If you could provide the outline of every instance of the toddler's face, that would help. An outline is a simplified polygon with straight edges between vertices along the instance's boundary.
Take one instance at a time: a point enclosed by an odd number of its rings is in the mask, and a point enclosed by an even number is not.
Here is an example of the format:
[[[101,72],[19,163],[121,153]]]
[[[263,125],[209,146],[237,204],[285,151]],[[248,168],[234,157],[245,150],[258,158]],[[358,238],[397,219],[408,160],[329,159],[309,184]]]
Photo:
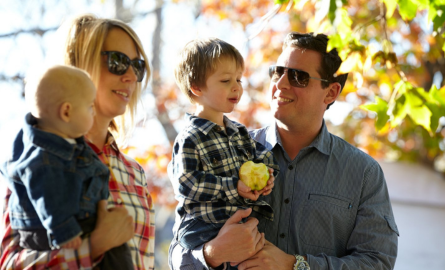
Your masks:
[[[241,84],[241,78],[243,73],[242,69],[237,67],[235,61],[228,59],[222,59],[218,65],[214,73],[207,78],[205,87],[201,87],[202,95],[197,103],[203,106],[205,114],[207,114],[205,118],[212,120],[212,117],[218,117],[224,113],[228,113],[232,112],[235,106],[239,101],[243,93],[243,88]]]
[[[73,106],[71,118],[71,125],[70,134],[67,134],[72,138],[77,138],[82,136],[86,134],[90,130],[92,126],[94,121],[95,111],[94,103],[96,95],[96,89],[92,83],[85,86],[83,86],[87,88],[82,90],[82,96],[78,97],[76,101],[72,103]]]

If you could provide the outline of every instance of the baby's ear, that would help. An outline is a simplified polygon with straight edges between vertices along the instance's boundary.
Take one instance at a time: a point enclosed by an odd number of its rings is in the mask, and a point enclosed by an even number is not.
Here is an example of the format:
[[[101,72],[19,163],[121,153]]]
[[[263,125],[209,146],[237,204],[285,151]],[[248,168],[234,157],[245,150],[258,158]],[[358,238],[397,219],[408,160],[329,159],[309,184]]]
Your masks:
[[[69,102],[65,102],[60,106],[59,115],[59,116],[64,122],[69,123],[70,121],[72,106]]]
[[[198,96],[198,97],[202,95],[202,91],[201,91],[200,87],[196,86],[197,85],[192,85],[190,89],[190,90],[193,95]]]

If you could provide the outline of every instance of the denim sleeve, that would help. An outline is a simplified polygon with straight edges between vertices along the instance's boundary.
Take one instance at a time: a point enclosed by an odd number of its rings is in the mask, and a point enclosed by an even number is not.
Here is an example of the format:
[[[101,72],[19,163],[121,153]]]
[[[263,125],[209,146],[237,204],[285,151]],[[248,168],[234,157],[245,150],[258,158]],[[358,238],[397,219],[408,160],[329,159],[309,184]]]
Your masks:
[[[211,269],[207,265],[204,258],[203,251],[203,245],[200,246],[193,250],[185,249],[177,242],[173,239],[169,249],[169,265],[170,269],[175,270],[199,270],[203,269],[207,270]]]
[[[35,209],[43,225],[51,234],[53,238],[53,245],[57,246],[79,235],[82,231],[74,216],[79,210],[79,199],[81,195],[82,187],[82,181],[73,181],[78,179],[71,177],[66,177],[71,173],[55,166],[39,165],[41,166],[31,167],[26,169],[25,175],[21,178],[27,190],[29,198]]]
[[[90,238],[83,239],[81,246],[77,249],[63,249],[48,251],[38,251],[23,249],[19,246],[19,235],[17,231],[11,228],[8,205],[9,198],[11,193],[9,189],[7,189],[4,201],[3,218],[0,227],[0,243],[0,255],[2,253],[0,270],[42,269],[47,269],[50,264],[55,268],[64,266],[68,269],[72,270],[83,269],[92,269],[95,262],[92,261],[91,254],[91,249]]]
[[[382,171],[380,167],[376,162],[368,167],[364,173],[364,181],[361,198],[354,229],[348,241],[347,248],[351,255],[345,256],[340,258],[323,254],[315,255],[307,255],[309,265],[313,270],[326,269],[393,269],[396,259],[399,232],[395,223],[390,202],[385,179]]]

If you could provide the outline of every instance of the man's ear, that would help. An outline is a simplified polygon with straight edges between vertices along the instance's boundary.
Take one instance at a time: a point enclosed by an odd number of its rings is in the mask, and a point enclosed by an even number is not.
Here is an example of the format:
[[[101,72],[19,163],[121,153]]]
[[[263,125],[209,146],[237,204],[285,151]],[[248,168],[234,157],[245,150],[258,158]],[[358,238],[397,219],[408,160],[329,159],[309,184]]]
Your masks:
[[[64,122],[68,123],[70,122],[72,106],[69,102],[64,102],[60,107],[59,112],[59,116]]]
[[[198,97],[202,95],[202,90],[200,89],[201,88],[195,85],[192,85],[190,89],[192,94]]]
[[[324,102],[325,104],[329,104],[335,101],[339,95],[341,91],[341,87],[340,83],[336,82],[333,83],[332,82],[327,90]]]

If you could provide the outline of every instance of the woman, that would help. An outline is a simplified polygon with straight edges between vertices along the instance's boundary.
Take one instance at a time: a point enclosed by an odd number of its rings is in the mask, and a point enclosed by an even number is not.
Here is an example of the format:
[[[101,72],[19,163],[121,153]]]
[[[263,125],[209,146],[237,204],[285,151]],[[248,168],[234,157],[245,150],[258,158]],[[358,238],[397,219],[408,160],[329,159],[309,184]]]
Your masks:
[[[7,192],[3,216],[1,242],[1,269],[23,269],[33,265],[37,269],[76,269],[91,268],[99,262],[104,252],[125,242],[129,245],[135,269],[154,269],[154,213],[152,201],[147,189],[144,171],[139,164],[119,151],[115,138],[124,141],[128,136],[142,91],[142,81],[145,76],[144,89],[147,84],[150,72],[148,63],[141,59],[147,59],[139,39],[134,31],[123,22],[109,19],[100,19],[90,15],[82,15],[67,24],[69,30],[64,50],[66,64],[86,70],[90,75],[97,89],[95,104],[96,114],[93,126],[86,136],[86,139],[102,161],[109,167],[111,174],[109,185],[110,193],[107,211],[107,201],[102,201],[98,206],[98,217],[95,229],[90,236],[84,239],[79,249],[63,249],[45,252],[23,250],[19,245],[17,232],[11,229],[9,222],[9,213],[7,208],[10,191]]]

